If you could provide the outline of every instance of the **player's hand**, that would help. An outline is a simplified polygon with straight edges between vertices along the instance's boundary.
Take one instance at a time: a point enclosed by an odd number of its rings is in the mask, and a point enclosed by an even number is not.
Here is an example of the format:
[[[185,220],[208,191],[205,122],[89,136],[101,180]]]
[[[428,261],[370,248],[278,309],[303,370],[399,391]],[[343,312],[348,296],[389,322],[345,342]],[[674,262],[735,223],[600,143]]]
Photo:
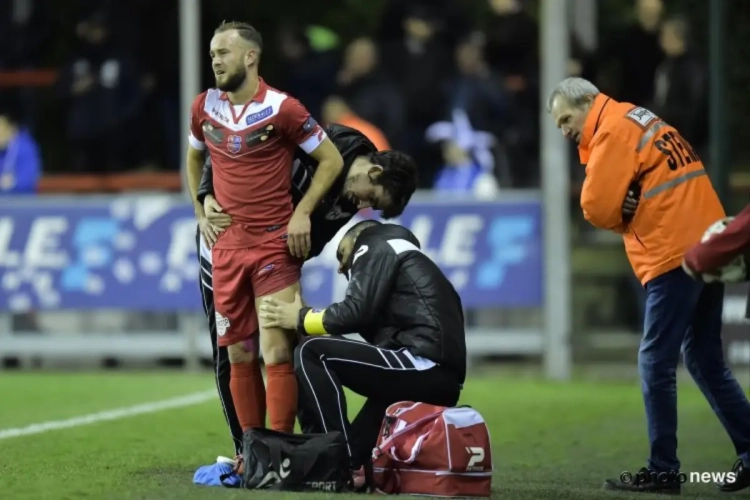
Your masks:
[[[209,222],[207,218],[202,217],[198,219],[199,229],[202,236],[208,247],[211,248],[213,247],[218,239],[219,233],[224,230],[214,226]]]
[[[291,255],[297,258],[306,258],[310,251],[311,247],[311,223],[309,214],[297,211],[295,211],[288,225],[287,232],[288,238],[287,242]]]
[[[262,326],[269,328],[280,328],[286,330],[296,330],[298,321],[299,313],[303,306],[302,300],[299,292],[296,292],[294,301],[290,303],[286,302],[270,297],[266,297],[262,299],[259,316],[263,321]]]
[[[231,224],[231,216],[227,214],[223,213],[223,209],[212,195],[207,195],[204,199],[204,211],[207,219],[214,227],[219,229],[222,231]]]

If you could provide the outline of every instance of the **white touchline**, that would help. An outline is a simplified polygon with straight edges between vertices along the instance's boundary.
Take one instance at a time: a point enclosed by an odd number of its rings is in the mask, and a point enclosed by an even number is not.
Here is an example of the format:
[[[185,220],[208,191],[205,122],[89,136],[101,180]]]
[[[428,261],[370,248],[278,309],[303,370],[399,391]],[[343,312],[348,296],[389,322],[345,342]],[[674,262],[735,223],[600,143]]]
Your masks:
[[[55,430],[77,427],[150,413],[171,409],[196,405],[217,398],[216,390],[207,391],[194,393],[179,397],[104,411],[62,420],[48,421],[17,428],[0,429],[0,440],[43,433]]]

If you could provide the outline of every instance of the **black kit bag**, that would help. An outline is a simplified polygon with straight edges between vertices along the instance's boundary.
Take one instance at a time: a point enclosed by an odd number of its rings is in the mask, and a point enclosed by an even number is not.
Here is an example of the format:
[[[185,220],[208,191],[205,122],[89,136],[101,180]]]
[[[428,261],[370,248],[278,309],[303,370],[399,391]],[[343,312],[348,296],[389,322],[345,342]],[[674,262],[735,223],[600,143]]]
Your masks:
[[[267,489],[287,491],[307,491],[348,492],[352,491],[352,474],[346,441],[342,433],[336,432],[321,434],[289,434],[261,428],[247,430],[243,436],[242,471],[242,487],[248,489]]]

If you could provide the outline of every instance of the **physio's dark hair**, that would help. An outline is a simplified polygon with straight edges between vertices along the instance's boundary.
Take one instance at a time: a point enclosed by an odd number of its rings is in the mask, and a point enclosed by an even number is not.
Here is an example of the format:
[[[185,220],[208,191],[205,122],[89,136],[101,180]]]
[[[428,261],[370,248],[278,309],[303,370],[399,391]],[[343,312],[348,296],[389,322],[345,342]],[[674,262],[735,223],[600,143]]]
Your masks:
[[[383,186],[384,190],[389,194],[393,204],[381,212],[381,216],[385,219],[393,218],[402,214],[411,197],[416,190],[418,175],[416,163],[412,157],[404,153],[390,150],[392,151],[383,151],[371,154],[368,159],[371,163],[382,167],[382,173],[371,181],[375,184]]]
[[[236,21],[224,21],[215,29],[215,34],[233,30],[237,31],[241,38],[256,45],[262,52],[263,49],[263,42],[261,34],[253,26],[248,23]]]

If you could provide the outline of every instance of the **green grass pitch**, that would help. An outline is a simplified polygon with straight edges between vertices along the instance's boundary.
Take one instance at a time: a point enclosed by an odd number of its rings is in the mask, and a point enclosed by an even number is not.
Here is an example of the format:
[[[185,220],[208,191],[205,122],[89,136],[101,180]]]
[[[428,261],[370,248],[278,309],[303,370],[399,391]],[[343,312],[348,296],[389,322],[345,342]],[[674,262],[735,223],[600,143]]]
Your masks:
[[[633,472],[644,463],[648,452],[639,382],[579,381],[560,384],[504,373],[470,377],[461,400],[481,411],[491,429],[495,469],[493,497],[516,500],[628,498],[601,490],[604,477],[617,477],[624,469]],[[166,499],[328,498],[332,495],[265,493],[193,486],[191,477],[198,466],[213,462],[217,455],[231,455],[229,438],[218,399],[196,405],[26,436],[0,439],[0,498],[9,500]],[[212,374],[148,373],[5,373],[0,376],[0,431],[42,422],[64,419],[214,389]],[[689,380],[679,381],[680,454],[684,471],[725,472],[734,459],[732,446],[704,399]],[[682,495],[690,499],[720,496],[712,485],[686,484]],[[350,411],[355,411],[359,401],[352,396]]]

